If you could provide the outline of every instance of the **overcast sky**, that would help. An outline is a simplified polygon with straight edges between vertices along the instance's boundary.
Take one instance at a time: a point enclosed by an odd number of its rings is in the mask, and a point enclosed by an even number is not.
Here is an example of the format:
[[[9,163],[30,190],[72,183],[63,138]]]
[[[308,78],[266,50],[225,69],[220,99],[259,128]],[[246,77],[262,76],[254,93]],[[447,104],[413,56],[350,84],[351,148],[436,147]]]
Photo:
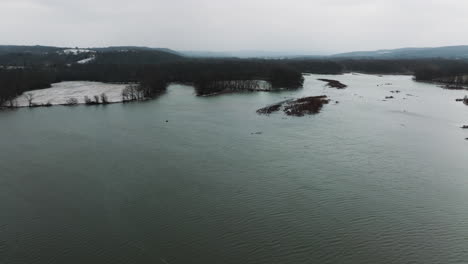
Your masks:
[[[39,44],[43,45],[91,47],[95,46],[136,45],[171,48],[178,50],[200,50],[223,51],[254,50],[304,52],[308,53],[353,51],[403,47],[457,45],[468,44],[468,33],[466,29],[468,22],[468,0],[462,0],[72,0],[0,0],[0,44]]]

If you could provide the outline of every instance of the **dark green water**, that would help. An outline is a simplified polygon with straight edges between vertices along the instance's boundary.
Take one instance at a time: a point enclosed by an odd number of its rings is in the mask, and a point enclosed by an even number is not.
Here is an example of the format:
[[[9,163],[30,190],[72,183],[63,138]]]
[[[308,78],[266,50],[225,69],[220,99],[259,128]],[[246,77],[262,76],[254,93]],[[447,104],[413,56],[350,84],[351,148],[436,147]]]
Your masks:
[[[345,91],[326,88],[313,76],[307,77],[305,88],[295,92],[235,94],[206,98],[195,97],[190,87],[174,86],[158,100],[142,103],[94,107],[54,108],[0,112],[0,263],[160,263],[164,264],[215,263],[468,263],[468,140],[468,132],[458,128],[468,122],[468,107],[453,100],[463,96],[464,92],[443,90],[433,85],[416,83],[406,76],[343,75],[331,77],[350,85]],[[286,98],[326,94],[341,103],[327,105],[320,114],[312,117],[294,118],[278,114],[260,117],[254,110]],[[382,98],[393,94],[395,98],[383,103]],[[389,92],[397,89],[403,91],[397,95]],[[376,86],[391,82],[392,86]]]

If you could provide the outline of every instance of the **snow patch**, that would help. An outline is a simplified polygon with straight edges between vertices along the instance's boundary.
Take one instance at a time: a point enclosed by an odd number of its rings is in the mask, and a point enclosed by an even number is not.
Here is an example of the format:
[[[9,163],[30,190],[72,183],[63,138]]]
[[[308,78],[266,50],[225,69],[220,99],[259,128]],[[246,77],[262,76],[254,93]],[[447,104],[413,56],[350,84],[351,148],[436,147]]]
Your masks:
[[[95,58],[95,56],[94,56],[87,58],[76,62],[79,64],[86,64],[94,60]]]
[[[69,54],[77,55],[83,53],[95,53],[95,51],[87,49],[83,49],[77,48],[75,49],[67,49],[60,51],[63,52],[64,54],[71,55]]]
[[[74,81],[72,82],[64,82],[52,84],[52,88],[29,91],[26,92],[17,98],[18,106],[28,106],[29,104],[26,98],[25,94],[32,94],[33,98],[32,103],[37,104],[46,104],[50,102],[53,105],[59,105],[64,104],[71,98],[76,98],[79,104],[84,104],[84,97],[87,96],[92,99],[95,95],[99,96],[104,92],[107,96],[109,102],[121,102],[122,98],[121,94],[123,89],[128,85],[124,84],[109,84],[97,82]]]

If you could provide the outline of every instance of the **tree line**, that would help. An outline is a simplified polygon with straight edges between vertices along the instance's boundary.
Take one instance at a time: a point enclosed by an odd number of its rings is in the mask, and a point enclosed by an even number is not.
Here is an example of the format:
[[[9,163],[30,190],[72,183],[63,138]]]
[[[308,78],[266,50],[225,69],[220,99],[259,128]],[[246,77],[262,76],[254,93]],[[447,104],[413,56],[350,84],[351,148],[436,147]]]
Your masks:
[[[304,79],[302,73],[336,74],[347,72],[357,72],[379,74],[414,74],[416,80],[432,81],[437,80],[443,80],[447,82],[468,82],[468,78],[460,78],[468,73],[468,63],[465,61],[437,59],[380,60],[362,59],[333,59],[328,60],[303,58],[289,59],[191,59],[185,58],[153,64],[138,63],[136,59],[129,63],[100,63],[99,61],[87,64],[74,64],[30,65],[19,67],[10,67],[0,66],[0,105],[14,105],[14,98],[26,91],[47,88],[54,82],[69,81],[93,81],[111,83],[138,83],[138,93],[130,92],[128,96],[123,95],[127,101],[135,98],[152,98],[165,91],[169,83],[180,83],[193,85],[198,95],[216,94],[225,91],[243,91],[258,90],[260,82],[268,83],[268,89],[296,89],[302,87]]]
[[[49,71],[45,70],[32,68],[26,69],[0,69],[0,106],[5,105],[12,107],[14,107],[16,103],[14,99],[21,94],[26,91],[34,90],[39,89],[50,88],[52,84],[55,80],[54,74]]]

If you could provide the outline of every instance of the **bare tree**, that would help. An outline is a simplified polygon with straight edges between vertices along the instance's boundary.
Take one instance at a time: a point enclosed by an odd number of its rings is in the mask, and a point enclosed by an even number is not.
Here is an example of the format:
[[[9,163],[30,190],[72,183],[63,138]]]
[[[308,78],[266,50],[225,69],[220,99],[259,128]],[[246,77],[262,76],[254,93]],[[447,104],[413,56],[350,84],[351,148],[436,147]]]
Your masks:
[[[88,96],[84,96],[84,100],[85,104],[89,105],[93,104],[93,102]]]
[[[99,104],[99,97],[100,96],[96,95],[94,97],[94,102],[97,104]]]
[[[107,104],[109,103],[107,95],[104,93],[103,93],[100,95],[102,104]]]
[[[132,84],[125,87],[122,92],[122,99],[124,102],[129,101],[134,101],[143,100],[146,98],[145,97],[140,85],[134,84]]]
[[[16,99],[17,98],[12,97],[8,99],[9,105],[10,108],[14,108],[18,107],[18,103]]]
[[[33,105],[34,94],[32,93],[26,93],[24,96],[28,102],[29,107],[32,107]]]
[[[127,87],[123,89],[121,93],[122,97],[122,101],[125,102],[129,101],[129,92],[127,88],[129,87]]]
[[[72,106],[77,105],[78,103],[78,99],[77,99],[73,97],[68,99],[67,100],[65,104],[65,105]]]

